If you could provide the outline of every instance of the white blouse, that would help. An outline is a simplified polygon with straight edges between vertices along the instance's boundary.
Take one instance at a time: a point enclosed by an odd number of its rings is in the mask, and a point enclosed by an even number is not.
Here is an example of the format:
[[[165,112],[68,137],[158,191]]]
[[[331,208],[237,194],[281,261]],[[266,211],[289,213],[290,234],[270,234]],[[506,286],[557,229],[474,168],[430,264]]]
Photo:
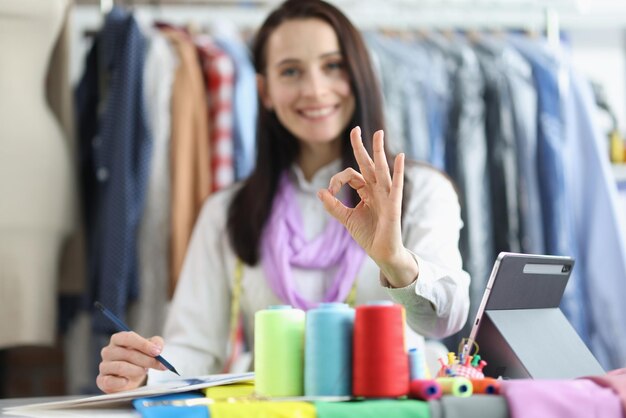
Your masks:
[[[408,200],[403,219],[402,230],[404,245],[413,252],[419,267],[419,275],[416,281],[404,288],[389,288],[381,285],[379,267],[367,256],[356,278],[356,305],[375,300],[392,300],[405,306],[407,321],[407,347],[423,348],[423,336],[438,338],[449,335],[461,329],[467,319],[469,307],[469,276],[462,268],[462,261],[458,247],[459,232],[462,227],[459,202],[452,184],[443,174],[427,166],[407,164],[405,170],[409,181],[404,181]],[[239,186],[234,186],[209,197],[198,218],[164,330],[165,346],[162,355],[175,366],[182,376],[195,376],[220,372],[227,357],[227,342],[229,337],[231,293],[234,281],[236,257],[229,243],[226,227],[228,205]],[[305,234],[312,238],[321,232],[330,217],[316,194],[319,189],[328,187],[330,178],[341,170],[341,162],[337,160],[318,171],[310,182],[305,179],[298,166],[294,165],[291,174],[296,186],[297,199],[304,220]],[[282,302],[275,296],[267,283],[261,263],[252,267],[245,264],[242,280],[241,309],[246,341],[251,345],[253,341],[254,313]],[[321,300],[327,286],[334,276],[334,272],[293,270],[295,285],[301,295],[312,301]],[[171,376],[167,373],[150,369],[149,383]]]

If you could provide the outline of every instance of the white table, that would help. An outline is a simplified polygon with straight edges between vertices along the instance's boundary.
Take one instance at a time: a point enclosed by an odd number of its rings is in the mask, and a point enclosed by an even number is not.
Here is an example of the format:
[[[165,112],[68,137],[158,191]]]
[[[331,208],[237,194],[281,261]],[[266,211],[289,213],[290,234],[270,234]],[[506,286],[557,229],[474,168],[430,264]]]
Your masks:
[[[106,417],[117,418],[129,417],[136,418],[141,418],[140,414],[134,410],[130,404],[126,407],[108,408],[97,408],[93,407],[89,409],[84,408],[80,408],[57,410],[36,411],[5,412],[4,408],[35,403],[68,400],[77,398],[77,396],[67,396],[63,397],[50,397],[0,399],[0,417],[48,417],[52,418],[57,417],[87,417],[102,418]]]

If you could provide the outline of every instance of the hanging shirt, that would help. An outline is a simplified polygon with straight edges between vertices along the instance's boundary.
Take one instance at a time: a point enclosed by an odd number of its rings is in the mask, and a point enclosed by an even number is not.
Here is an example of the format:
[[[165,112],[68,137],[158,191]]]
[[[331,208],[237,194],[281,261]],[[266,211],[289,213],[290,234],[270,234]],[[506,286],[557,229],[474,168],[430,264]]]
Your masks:
[[[234,146],[232,133],[233,117],[233,105],[232,100],[234,93],[234,64],[230,57],[221,50],[209,36],[201,35],[194,39],[197,49],[205,82],[210,124],[211,167],[212,173],[212,191],[217,191],[232,184],[235,178],[234,161]]]
[[[429,162],[436,168],[440,170],[445,170],[445,140],[448,110],[450,105],[452,92],[450,88],[450,82],[446,65],[446,56],[440,49],[429,46],[428,43],[421,40],[414,46],[420,49],[419,59],[424,68],[419,71],[424,71],[425,75],[423,86],[425,97],[425,109],[427,113],[428,123],[428,129],[430,141],[430,153]]]
[[[234,159],[236,180],[241,180],[246,178],[254,168],[256,153],[256,125],[258,109],[258,97],[256,85],[256,73],[251,60],[249,49],[234,31],[232,27],[228,28],[226,22],[219,22],[214,29],[215,41],[231,58],[235,64],[235,81],[233,101],[234,112],[233,117],[233,133],[235,152]]]
[[[446,136],[446,170],[459,187],[462,204],[462,216],[465,226],[461,232],[460,246],[465,266],[472,278],[470,289],[470,315],[472,319],[478,309],[495,257],[490,188],[490,179],[488,175],[488,158],[487,141],[485,135],[485,123],[484,82],[475,53],[464,42],[451,42],[442,36],[431,34],[426,40],[430,45],[446,54],[451,94],[451,102],[448,108]],[[445,343],[450,346],[457,346],[461,337],[454,336]],[[463,334],[468,335],[472,324],[467,324]]]
[[[574,238],[572,213],[568,206],[563,151],[565,144],[563,106],[568,83],[563,83],[563,76],[567,76],[557,55],[558,51],[549,49],[547,43],[513,35],[508,41],[531,63],[535,83],[538,94],[538,164],[537,169],[541,180],[540,189],[546,254],[565,255],[578,259],[577,243]],[[560,305],[564,313],[584,341],[588,341],[588,334],[586,328],[586,305],[582,280],[577,269],[573,269]]]
[[[467,319],[469,275],[462,270],[462,260],[458,249],[459,231],[462,226],[458,199],[450,181],[437,171],[425,166],[407,165],[405,191],[408,200],[403,217],[403,242],[416,256],[420,270],[418,279],[407,287],[394,289],[381,286],[378,267],[370,258],[366,258],[356,278],[356,301],[358,305],[370,301],[390,299],[405,306],[408,326],[406,337],[409,346],[423,347],[423,336],[438,337],[451,334],[462,327]],[[199,375],[219,372],[226,360],[231,298],[236,262],[236,257],[230,245],[226,228],[227,208],[238,187],[233,187],[211,196],[204,207],[196,227],[164,332],[165,346],[163,354],[184,375]],[[327,188],[331,176],[341,170],[340,160],[317,171],[310,183],[295,165],[291,175],[296,185],[296,198],[304,220],[305,234],[309,237],[315,236],[323,230],[329,218],[317,196],[319,188]],[[247,342],[253,343],[254,313],[281,302],[269,287],[261,263],[254,266],[245,265],[242,280],[241,311]],[[333,272],[294,270],[294,284],[299,292],[310,300],[321,300]],[[150,380],[158,380],[159,372],[150,369]]]
[[[546,243],[546,251],[551,254],[571,255],[570,246],[571,241],[568,236],[566,213],[562,149],[563,143],[563,122],[561,106],[561,93],[559,87],[559,64],[556,57],[541,44],[532,40],[516,36],[509,39],[511,43],[531,64],[539,101],[538,106],[538,169],[542,180],[540,189],[542,202],[542,209]]]
[[[115,7],[107,16],[105,23],[89,55],[86,71],[77,90],[81,161],[88,243],[88,271],[89,283],[88,306],[92,306],[93,300],[99,300],[120,318],[125,318],[127,303],[137,298],[139,292],[137,268],[136,233],[143,210],[144,197],[151,154],[152,138],[146,123],[143,97],[143,69],[146,45],[146,41],[133,16],[122,9]],[[110,333],[116,331],[115,327],[105,316],[97,315],[93,317],[95,330],[101,333]]]
[[[565,145],[563,151],[566,173],[567,205],[573,216],[576,239],[579,249],[574,270],[581,279],[584,320],[588,327],[588,345],[606,370],[624,366],[626,362],[626,332],[623,321],[626,316],[626,307],[622,300],[626,290],[626,242],[622,233],[625,220],[624,214],[619,205],[617,187],[607,158],[606,137],[600,130],[595,120],[597,110],[590,83],[570,68],[569,98],[564,102],[565,128]]]
[[[171,197],[170,290],[173,295],[195,222],[203,204],[211,190],[210,153],[209,142],[208,114],[204,84],[194,45],[186,34],[173,28],[164,27],[163,32],[176,52],[179,63],[175,76],[172,95],[171,136]]]
[[[171,98],[174,76],[178,63],[175,53],[164,36],[157,30],[149,28],[145,31],[149,41],[144,70],[144,90],[147,118],[153,137],[153,149],[145,201],[145,207],[138,231],[139,273],[141,293],[137,304],[131,307],[129,326],[140,335],[155,335],[160,334],[166,313],[164,307],[168,299],[169,279],[169,246],[171,215],[170,211],[171,191],[170,143],[171,123]]]
[[[537,168],[537,94],[532,75],[532,69],[526,60],[512,47],[503,39],[496,37],[489,37],[483,36],[480,43],[500,56],[502,60],[504,75],[510,94],[514,126],[518,176],[518,200],[520,223],[520,243],[522,252],[533,254],[545,254],[545,244],[542,220],[541,201]]]
[[[424,80],[423,72],[419,70],[422,64],[414,55],[414,51],[411,45],[396,39],[387,38],[375,33],[369,32],[364,35],[368,46],[376,55],[379,68],[381,87],[384,98],[385,115],[388,131],[386,135],[389,148],[395,152],[405,152],[409,158],[420,161],[428,161],[430,154],[430,145],[422,84]]]
[[[505,65],[502,53],[478,42],[472,45],[478,59],[485,83],[484,97],[485,103],[485,123],[487,144],[492,210],[494,229],[494,243],[496,251],[521,252],[518,205],[518,186],[517,152],[513,119],[513,111],[512,102],[505,75]]]

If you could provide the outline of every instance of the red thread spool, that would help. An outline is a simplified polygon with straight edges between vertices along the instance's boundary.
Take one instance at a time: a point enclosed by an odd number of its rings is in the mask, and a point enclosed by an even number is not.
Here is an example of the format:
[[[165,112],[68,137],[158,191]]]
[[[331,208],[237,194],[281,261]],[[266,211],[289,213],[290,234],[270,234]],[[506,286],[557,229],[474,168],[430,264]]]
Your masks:
[[[358,306],[355,313],[353,349],[353,395],[359,397],[396,397],[408,395],[409,390],[409,369],[404,340],[404,308],[400,305],[389,303]]]
[[[437,381],[433,379],[415,379],[410,382],[410,392],[409,394],[410,398],[422,400],[426,401],[430,400],[434,400],[438,399],[442,397],[442,392],[441,387]]]
[[[472,384],[474,393],[489,394],[499,394],[500,390],[500,381],[493,378],[486,377],[482,379],[471,379]]]

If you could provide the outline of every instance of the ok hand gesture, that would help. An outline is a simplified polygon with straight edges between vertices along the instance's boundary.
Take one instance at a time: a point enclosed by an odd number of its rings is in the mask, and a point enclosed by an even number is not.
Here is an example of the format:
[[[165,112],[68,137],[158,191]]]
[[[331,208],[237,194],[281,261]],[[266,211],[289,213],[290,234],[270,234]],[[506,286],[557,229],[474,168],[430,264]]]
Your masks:
[[[404,173],[404,154],[396,155],[392,178],[384,151],[384,131],[377,131],[373,137],[373,161],[362,143],[360,127],[355,127],[350,134],[351,143],[360,172],[349,167],[331,178],[328,190],[319,190],[318,195],[328,212],[345,226],[353,238],[378,265],[392,287],[403,287],[414,281],[418,274],[418,267],[415,260],[403,244],[401,234],[401,216]],[[362,201],[354,208],[349,208],[334,197],[345,183],[356,190]]]

